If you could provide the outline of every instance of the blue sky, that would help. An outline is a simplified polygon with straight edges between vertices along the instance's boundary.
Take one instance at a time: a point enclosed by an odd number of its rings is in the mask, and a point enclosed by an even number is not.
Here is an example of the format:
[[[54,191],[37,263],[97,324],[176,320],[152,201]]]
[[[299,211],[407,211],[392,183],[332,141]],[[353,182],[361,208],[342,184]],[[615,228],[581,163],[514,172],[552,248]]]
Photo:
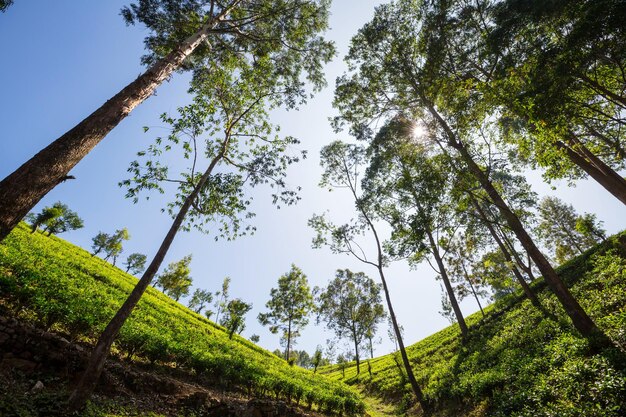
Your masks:
[[[0,178],[5,177],[43,147],[71,128],[143,71],[140,61],[146,31],[140,27],[126,27],[118,11],[129,2],[116,0],[98,1],[50,1],[18,1],[4,14],[0,14],[0,49],[2,53],[0,101]],[[178,234],[164,265],[193,253],[192,274],[196,286],[213,291],[218,289],[224,276],[232,277],[231,295],[254,303],[254,307],[248,318],[244,336],[260,334],[262,346],[272,350],[278,347],[278,338],[257,323],[256,315],[263,310],[270,290],[293,263],[302,268],[312,285],[323,286],[339,267],[362,271],[377,279],[375,271],[346,256],[333,255],[327,250],[312,250],[310,245],[313,234],[306,223],[313,213],[331,212],[331,217],[340,221],[352,217],[352,202],[341,190],[329,193],[316,187],[320,177],[319,148],[333,140],[347,138],[332,133],[327,118],[335,113],[331,105],[334,80],[346,69],[343,60],[350,37],[371,17],[377,0],[336,0],[332,8],[331,29],[326,36],[337,43],[339,55],[326,69],[329,86],[298,112],[275,111],[272,122],[280,124],[282,133],[299,138],[311,157],[290,169],[289,183],[303,187],[301,204],[277,210],[271,206],[268,193],[255,192],[256,235],[232,242],[214,241],[212,237],[193,232]],[[186,74],[175,74],[173,78],[158,89],[157,94],[142,104],[71,172],[77,179],[66,182],[48,194],[38,208],[60,200],[78,212],[85,222],[83,229],[61,235],[66,239],[87,249],[98,231],[110,232],[126,226],[133,237],[125,246],[125,254],[140,252],[152,257],[172,220],[160,211],[166,201],[156,196],[133,206],[116,183],[126,178],[126,169],[138,151],[146,147],[154,138],[154,134],[144,134],[142,126],[151,126],[153,131],[162,126],[158,116],[188,102]],[[406,343],[411,344],[448,324],[440,315],[440,287],[428,265],[412,270],[399,263],[390,268],[388,277],[397,315],[405,330]],[[596,213],[610,233],[623,229],[624,207],[593,182],[581,182],[574,188],[558,183],[556,192],[542,182],[538,173],[530,173],[529,178],[539,195],[556,195],[583,211]],[[296,348],[310,351],[332,336],[312,322],[302,333]],[[383,325],[379,333],[383,343],[375,348],[378,354],[388,353],[393,346]],[[467,315],[477,309],[470,299],[461,305]]]

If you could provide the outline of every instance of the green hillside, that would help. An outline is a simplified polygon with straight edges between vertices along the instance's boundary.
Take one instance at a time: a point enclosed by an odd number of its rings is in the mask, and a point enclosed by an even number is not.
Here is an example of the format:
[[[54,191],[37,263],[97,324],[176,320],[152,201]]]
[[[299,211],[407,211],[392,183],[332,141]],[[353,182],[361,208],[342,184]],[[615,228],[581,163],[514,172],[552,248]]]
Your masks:
[[[228,390],[238,390],[254,396],[279,398],[329,412],[359,413],[364,405],[357,394],[345,384],[288,364],[271,353],[238,336],[230,340],[223,328],[184,307],[153,288],[149,288],[130,318],[124,326],[114,347],[114,353],[125,358],[131,357],[140,362],[173,366],[188,370],[210,380],[213,385]],[[74,341],[93,342],[136,283],[137,279],[82,249],[54,236],[48,237],[40,233],[31,234],[23,223],[0,246],[0,305],[5,312],[44,327],[67,335]]]
[[[543,282],[535,282],[534,287],[540,291],[540,300],[550,314],[544,315],[519,294],[500,301],[486,309],[485,319],[478,313],[467,318],[471,331],[469,340],[462,346],[458,326],[453,325],[407,348],[418,380],[427,398],[435,404],[439,416],[547,416],[569,417],[626,416],[626,379],[624,358],[616,348],[593,353],[586,340],[578,336],[554,296],[543,288]],[[557,269],[586,310],[606,333],[622,347],[626,346],[626,233],[622,233]],[[388,355],[370,360],[371,377],[366,363],[361,366],[362,373],[357,377],[354,362],[342,370],[336,365],[320,370],[332,378],[357,386],[369,396],[393,405],[394,410],[380,415],[399,415],[412,407],[412,395],[398,356]],[[405,325],[419,325],[419,316],[414,321]]]

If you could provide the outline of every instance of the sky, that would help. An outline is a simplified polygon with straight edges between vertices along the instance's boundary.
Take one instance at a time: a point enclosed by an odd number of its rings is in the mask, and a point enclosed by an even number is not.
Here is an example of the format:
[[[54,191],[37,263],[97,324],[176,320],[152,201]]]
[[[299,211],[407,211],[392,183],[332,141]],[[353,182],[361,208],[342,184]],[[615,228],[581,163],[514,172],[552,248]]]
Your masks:
[[[71,128],[145,70],[140,63],[146,31],[143,27],[127,27],[118,12],[128,1],[115,0],[99,1],[58,0],[52,1],[18,1],[0,17],[0,49],[3,58],[0,72],[0,178],[4,178],[42,148]],[[289,169],[288,185],[302,187],[300,204],[278,210],[272,206],[268,190],[256,190],[254,203],[256,234],[230,242],[218,241],[197,232],[179,233],[162,266],[192,253],[191,269],[195,287],[217,291],[226,275],[232,278],[230,295],[254,303],[242,336],[260,335],[260,345],[270,350],[279,349],[279,339],[256,321],[280,275],[288,272],[292,263],[300,267],[308,277],[311,286],[324,286],[339,268],[362,271],[377,280],[376,271],[345,255],[332,255],[328,249],[311,249],[312,232],[306,221],[315,213],[328,212],[331,219],[341,223],[354,216],[352,200],[339,189],[331,193],[318,187],[320,177],[319,154],[321,147],[337,139],[350,140],[345,134],[333,132],[327,119],[337,113],[332,107],[334,81],[347,69],[343,60],[351,38],[372,16],[376,5],[383,2],[370,0],[334,0],[327,37],[336,43],[338,55],[326,68],[328,86],[298,111],[277,111],[272,114],[272,122],[280,125],[282,134],[296,136],[310,157]],[[132,239],[125,243],[121,259],[134,251],[153,256],[172,221],[161,209],[168,201],[157,194],[134,205],[117,184],[128,177],[126,169],[137,153],[148,146],[162,126],[158,116],[164,112],[172,113],[190,100],[186,93],[189,77],[184,74],[176,74],[106,137],[71,173],[76,179],[62,184],[50,192],[34,210],[62,201],[84,219],[85,228],[63,234],[62,238],[89,250],[92,238],[100,231],[109,233],[127,226]],[[448,322],[438,312],[441,308],[441,289],[433,271],[425,264],[411,270],[406,264],[396,263],[389,268],[387,277],[396,314],[405,331],[405,344],[411,344],[447,326]],[[530,172],[528,178],[538,195],[555,195],[574,205],[578,211],[596,213],[610,234],[624,229],[624,207],[598,185],[589,181],[581,181],[571,188],[564,183],[544,184],[539,172]],[[316,347],[336,338],[313,320],[298,339],[296,348],[313,352]],[[385,324],[378,330],[382,342],[374,347],[377,356],[394,350]],[[477,311],[475,303],[468,299],[461,304],[464,314]],[[143,132],[143,125],[152,127],[148,134]]]

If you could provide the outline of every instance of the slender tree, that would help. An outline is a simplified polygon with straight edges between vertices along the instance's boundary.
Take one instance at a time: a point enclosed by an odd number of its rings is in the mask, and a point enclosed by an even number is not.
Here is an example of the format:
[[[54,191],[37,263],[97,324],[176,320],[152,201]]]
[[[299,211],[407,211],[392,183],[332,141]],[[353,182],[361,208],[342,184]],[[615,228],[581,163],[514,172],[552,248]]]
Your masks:
[[[395,257],[410,257],[412,262],[416,263],[431,255],[436,264],[429,263],[442,280],[451,306],[464,338],[468,336],[468,330],[445,264],[445,249],[441,243],[452,238],[458,229],[450,200],[450,185],[454,178],[450,173],[450,168],[444,158],[429,154],[426,148],[415,143],[414,133],[400,116],[391,121],[381,128],[374,138],[368,151],[371,155],[371,162],[364,183],[372,200],[371,204],[379,212],[379,216],[386,219],[393,228],[392,239],[388,246]]]
[[[424,119],[438,145],[455,154],[469,173],[473,176],[496,207],[542,274],[549,287],[557,297],[580,334],[604,345],[609,344],[609,340],[582,308],[537,246],[519,218],[502,197],[490,177],[490,172],[483,169],[475,149],[478,133],[476,127],[478,121],[489,121],[483,107],[466,106],[481,98],[470,94],[462,86],[464,78],[456,72],[456,67],[445,65],[449,46],[446,27],[448,12],[445,4],[427,2],[420,4],[405,0],[378,7],[373,21],[364,26],[353,40],[347,60],[354,71],[339,79],[335,102],[341,113],[335,124],[338,128],[347,123],[355,134],[368,139],[371,134],[370,123],[399,108],[412,110]]]
[[[310,19],[296,19],[291,26],[279,29],[277,33],[295,31],[292,42],[281,43],[283,53],[278,57],[271,55],[257,59],[247,54],[235,54],[227,62],[221,61],[212,67],[208,61],[203,71],[197,70],[193,85],[194,101],[189,105],[179,109],[179,118],[163,115],[162,120],[173,127],[167,139],[157,138],[154,145],[137,156],[146,163],[134,161],[129,168],[132,178],[120,183],[128,189],[127,196],[137,203],[139,194],[147,190],[163,190],[163,184],[177,184],[176,196],[166,210],[174,219],[156,254],[136,286],[99,337],[84,373],[69,399],[69,412],[81,409],[95,387],[112,344],[124,323],[153,279],[179,230],[189,230],[193,227],[203,232],[209,232],[208,226],[216,224],[217,236],[232,238],[254,231],[252,225],[243,225],[242,212],[247,220],[252,216],[248,211],[249,201],[245,196],[244,187],[271,183],[273,199],[276,204],[293,204],[298,200],[296,192],[287,188],[284,179],[287,167],[300,158],[287,154],[288,147],[298,142],[294,137],[281,138],[274,134],[274,127],[268,120],[268,108],[298,106],[307,96],[302,87],[301,77],[305,75],[316,91],[325,83],[320,73],[321,64],[329,59],[333,49],[315,35],[326,26],[326,15],[313,13]],[[163,152],[181,150],[188,167],[178,179],[169,178],[167,167],[159,163],[158,158]],[[324,12],[316,2],[309,2],[312,11]],[[271,22],[283,25],[286,21],[274,16]],[[197,170],[200,163],[206,164],[204,170]],[[299,65],[303,59],[307,62],[306,66]],[[314,50],[320,54],[309,55]],[[296,43],[301,47],[292,48]]]
[[[315,84],[321,77],[321,63],[329,60],[334,52],[332,45],[320,38],[317,34],[327,28],[329,0],[230,0],[226,1],[208,0],[143,0],[123,8],[121,14],[128,24],[144,24],[149,32],[145,42],[148,52],[142,61],[149,66],[146,71],[78,124],[39,152],[0,183],[0,241],[4,239],[25,215],[53,188],[71,177],[68,173],[77,164],[116,126],[137,106],[153,94],[158,86],[178,70],[209,68],[229,66],[245,57],[246,66],[258,62],[272,62],[279,71],[273,72],[276,83],[284,85],[285,89],[296,88],[300,91],[299,74],[304,68]]]
[[[220,313],[225,310],[230,298],[229,291],[231,279],[230,277],[225,277],[222,283],[221,291],[215,292],[216,299],[214,305],[216,309],[216,316],[215,321],[219,323]]]
[[[270,325],[270,331],[275,334],[279,332],[286,346],[285,353],[285,359],[289,360],[291,352],[291,348],[301,331],[309,323],[309,315],[314,307],[313,300],[306,276],[301,269],[292,264],[290,271],[279,278],[278,283],[278,288],[272,288],[270,292],[270,300],[266,303],[266,307],[269,311],[258,315],[259,322],[263,325]]]
[[[312,245],[317,248],[327,245],[335,253],[345,253],[351,255],[361,262],[376,268],[378,274],[381,280],[392,325],[399,346],[400,352],[410,385],[415,396],[425,414],[430,413],[430,408],[416,380],[406,352],[393,307],[385,273],[385,266],[387,261],[383,248],[383,242],[374,223],[375,218],[372,209],[368,205],[368,197],[360,194],[359,176],[365,160],[365,152],[362,146],[350,145],[337,141],[323,148],[321,152],[322,163],[324,171],[320,185],[324,187],[337,188],[347,188],[353,197],[358,214],[358,218],[351,223],[338,226],[331,223],[324,216],[316,215],[309,220],[309,224],[317,233]],[[375,256],[371,261],[358,243],[358,238],[369,231],[375,245]]]
[[[352,341],[354,348],[354,354],[358,375],[360,371],[360,347],[366,339],[373,322],[379,322],[384,316],[384,311],[381,303],[380,286],[362,272],[354,273],[349,270],[337,270],[334,280],[330,281],[326,288],[320,291],[317,297],[318,311],[318,318],[323,320],[328,328],[334,331],[339,338],[347,337]]]

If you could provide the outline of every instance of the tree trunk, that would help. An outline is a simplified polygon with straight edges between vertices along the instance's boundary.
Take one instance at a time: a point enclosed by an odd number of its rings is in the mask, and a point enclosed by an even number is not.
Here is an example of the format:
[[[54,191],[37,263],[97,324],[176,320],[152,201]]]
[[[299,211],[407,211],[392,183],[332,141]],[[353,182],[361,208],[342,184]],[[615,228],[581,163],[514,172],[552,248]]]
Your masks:
[[[386,281],[382,267],[378,266],[379,275],[381,279],[390,316],[404,366],[407,373],[407,377],[414,393],[423,411],[424,415],[431,415],[431,410],[429,405],[426,401],[413,373],[411,365],[409,361],[396,318],[391,301]]]
[[[285,358],[286,361],[289,361],[290,350],[291,332],[291,320],[289,320],[288,325],[287,345],[286,347]]]
[[[444,264],[439,252],[438,247],[430,230],[426,230],[426,234],[427,234],[433,255],[434,256],[447,293],[461,331],[462,338],[465,339],[468,335],[468,328],[466,324],[461,310],[455,295]]]
[[[235,2],[226,8],[217,16],[213,17],[194,34],[185,40],[175,49],[162,59],[158,61],[147,70],[78,124],[42,150],[0,182],[0,241],[2,241],[27,213],[53,188],[68,178],[69,171],[77,164],[116,126],[137,106],[153,94],[157,87],[170,76],[197,47],[207,38],[209,33],[230,11]]]
[[[617,174],[614,170],[602,163],[604,166],[603,168],[597,167],[595,163],[593,164],[569,146],[560,141],[556,143],[557,148],[564,150],[571,161],[585,172],[621,202],[626,205],[626,181]]]
[[[475,299],[478,305],[480,310],[483,317],[485,317],[485,314],[478,296],[473,284],[466,270],[465,265],[462,261],[461,263],[464,275],[465,278],[469,285]]]
[[[126,300],[101,334],[91,355],[88,365],[79,382],[70,397],[68,406],[70,413],[80,410],[88,399],[95,388],[112,345],[122,326],[137,304],[159,269],[184,219],[192,204],[206,183],[216,165],[223,156],[227,142],[225,141],[221,151],[211,162],[207,170],[193,190],[191,194],[187,197],[159,248],[154,258]]]
[[[548,261],[535,244],[517,216],[508,206],[491,182],[488,177],[473,159],[465,145],[460,141],[447,123],[432,105],[428,105],[428,109],[431,114],[438,122],[448,136],[447,145],[457,150],[469,170],[473,174],[506,221],[509,226],[541,272],[546,282],[561,303],[576,328],[584,337],[597,340],[602,345],[610,344],[610,340],[596,325],[594,321],[590,318],[570,292]]]
[[[357,371],[357,375],[361,374],[360,373],[360,361],[358,345],[357,340],[356,332],[354,330],[353,332],[353,336],[355,351],[355,358]]]
[[[491,223],[491,221],[475,199],[473,195],[470,194],[471,201],[478,215],[483,221],[503,255],[507,262],[513,263],[513,261],[510,254]],[[521,275],[517,269],[513,266],[511,269],[522,289],[533,305],[539,308],[542,308],[541,304],[539,300],[528,284]]]

